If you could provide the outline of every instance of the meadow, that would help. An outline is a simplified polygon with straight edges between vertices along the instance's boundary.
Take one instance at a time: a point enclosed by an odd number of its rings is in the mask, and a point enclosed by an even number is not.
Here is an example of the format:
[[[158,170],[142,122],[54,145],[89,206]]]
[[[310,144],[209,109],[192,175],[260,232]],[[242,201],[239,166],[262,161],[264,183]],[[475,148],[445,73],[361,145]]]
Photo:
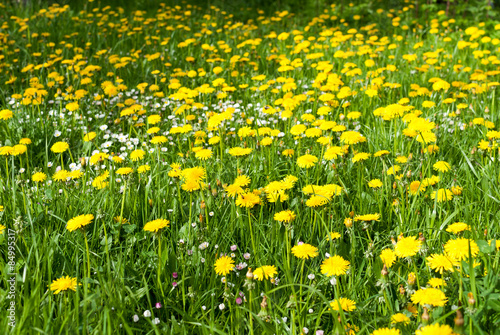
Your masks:
[[[295,13],[282,3],[279,8],[225,7],[224,2],[204,4],[186,2],[162,3],[135,8],[90,1],[69,5],[32,5],[0,4],[0,276],[0,329],[3,334],[326,334],[421,335],[500,334],[500,188],[498,88],[500,69],[500,22],[495,9],[478,7],[467,13],[463,3],[444,4],[414,1],[325,4],[319,0],[307,12]]]

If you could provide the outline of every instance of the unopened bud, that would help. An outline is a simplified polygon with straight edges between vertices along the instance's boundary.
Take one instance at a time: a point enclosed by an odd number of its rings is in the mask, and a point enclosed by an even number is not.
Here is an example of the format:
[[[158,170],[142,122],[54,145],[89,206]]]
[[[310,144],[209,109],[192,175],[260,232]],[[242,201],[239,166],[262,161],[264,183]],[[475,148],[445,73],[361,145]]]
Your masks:
[[[428,313],[428,311],[426,307],[424,307],[424,311],[421,317],[423,322],[426,323],[428,320],[429,322],[430,317]]]
[[[464,320],[462,312],[461,313],[460,309],[457,309],[457,311],[456,316],[454,320],[456,328],[457,327],[462,327],[464,324]]]
[[[416,277],[414,273],[412,271],[408,276],[408,284],[410,285],[414,285],[415,283]]]
[[[468,301],[469,305],[473,305],[477,302],[476,301],[472,292],[469,292],[468,295]]]
[[[203,209],[205,209],[206,205],[204,200],[202,200],[200,204],[200,208]]]
[[[203,223],[204,221],[204,216],[201,214],[199,214],[199,219],[200,223]]]
[[[402,284],[399,286],[399,292],[402,296],[403,295],[406,293],[405,289]]]
[[[154,200],[150,199],[148,201],[150,207],[154,206],[153,205],[153,201]]]
[[[266,309],[268,304],[267,303],[267,298],[268,297],[264,296],[262,301],[260,305],[262,309]]]
[[[387,267],[384,263],[383,269],[381,271],[382,276],[385,276],[383,277],[387,276],[388,272]]]
[[[426,239],[425,238],[423,234],[423,233],[420,232],[419,235],[419,240],[423,242],[425,242]]]
[[[249,268],[246,274],[246,278],[250,280],[252,280],[254,277],[254,275],[252,271],[252,268]]]

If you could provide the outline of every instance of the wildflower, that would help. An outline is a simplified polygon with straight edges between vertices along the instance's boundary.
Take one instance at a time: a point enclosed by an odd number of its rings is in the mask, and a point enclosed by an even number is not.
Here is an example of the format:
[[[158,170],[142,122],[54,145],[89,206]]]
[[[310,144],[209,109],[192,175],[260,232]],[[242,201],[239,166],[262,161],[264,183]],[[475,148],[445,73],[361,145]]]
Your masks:
[[[432,324],[434,325],[429,325],[421,328],[421,329],[416,330],[415,335],[456,335],[453,330],[450,326],[446,325]]]
[[[274,216],[274,220],[288,223],[294,220],[296,216],[294,212],[290,210],[287,210],[276,213]]]
[[[441,290],[434,288],[424,288],[415,292],[411,297],[412,302],[416,304],[425,305],[429,305],[438,307],[439,306],[444,306],[448,300],[445,295]]]
[[[271,265],[266,265],[258,268],[253,271],[254,277],[256,279],[260,281],[264,279],[272,278],[277,274],[277,270],[275,266]]]
[[[395,249],[395,253],[398,257],[402,258],[409,257],[416,255],[419,250],[420,250],[422,242],[417,237],[413,237],[409,236],[411,237],[404,237],[399,240],[396,245]]]
[[[445,271],[453,271],[454,267],[458,265],[458,262],[454,259],[444,254],[432,254],[432,255],[426,258],[428,264],[430,268],[442,274]]]
[[[71,290],[76,291],[77,283],[77,278],[73,278],[69,276],[65,276],[55,280],[50,284],[50,290],[55,292],[54,293],[54,294],[58,294],[63,291]]]
[[[0,120],[7,120],[13,117],[13,112],[7,109],[4,109],[0,111]]]
[[[90,214],[83,214],[85,215],[80,215],[73,218],[68,221],[67,224],[66,228],[71,232],[83,227],[84,227],[91,223],[94,218],[94,215]]]
[[[297,165],[302,168],[308,168],[312,167],[318,162],[318,158],[317,157],[312,155],[306,154],[307,155],[300,156],[297,160]]]
[[[213,156],[211,155],[213,154],[212,150],[208,149],[203,149],[197,152],[196,151],[195,157],[199,159],[204,161],[205,160],[206,160]]]
[[[437,161],[433,166],[434,170],[441,172],[446,172],[450,170],[450,166],[447,162],[443,161]]]
[[[130,154],[130,158],[132,161],[136,161],[141,160],[144,158],[145,152],[143,151],[144,150],[139,149],[132,151]]]
[[[318,249],[315,247],[309,244],[304,243],[294,246],[291,250],[294,255],[295,256],[302,259],[307,259],[316,257],[318,254]]]
[[[350,262],[346,260],[342,257],[337,255],[335,255],[324,260],[321,266],[321,272],[327,276],[335,276],[344,275],[349,268]]]
[[[380,214],[376,213],[374,214],[372,214],[358,215],[354,217],[354,221],[379,221],[380,217]]]
[[[216,260],[216,261],[214,265],[215,269],[215,272],[219,275],[220,275],[224,276],[228,274],[233,270],[234,266],[234,261],[231,257],[227,256],[223,256]]]
[[[42,182],[46,180],[47,179],[47,175],[46,174],[41,172],[38,172],[33,174],[31,179],[35,182]]]
[[[356,305],[355,301],[345,298],[341,297],[340,299],[336,299],[330,303],[331,310],[332,309],[336,311],[339,311],[339,304],[341,309],[347,312],[352,311],[356,309]]]
[[[469,258],[469,245],[470,247],[470,256],[475,257],[479,252],[479,248],[475,241],[469,239],[463,238],[456,239],[451,239],[444,245],[444,249],[446,253],[446,255],[453,259],[461,261]]]
[[[387,248],[387,249],[382,250],[380,257],[382,260],[383,264],[387,266],[389,268],[393,265],[396,260],[396,256],[395,252],[391,249]]]
[[[138,167],[137,172],[141,174],[146,172],[150,170],[152,168],[148,165],[142,165]]]
[[[127,175],[133,172],[133,169],[128,167],[123,167],[125,168],[118,168],[120,169],[116,170],[116,174],[121,175]]]
[[[56,142],[56,143],[52,145],[51,150],[52,152],[57,153],[62,153],[66,151],[69,147],[69,144],[65,142]]]
[[[393,324],[402,323],[406,325],[410,323],[410,318],[405,315],[405,314],[402,313],[398,313],[391,316],[391,323]]]
[[[143,230],[148,231],[154,232],[158,232],[161,229],[169,226],[170,222],[169,220],[163,219],[155,219],[157,220],[150,221],[144,226]]]
[[[89,132],[91,133],[87,133],[84,137],[84,141],[87,142],[91,141],[96,137],[96,133],[94,132]]]
[[[243,193],[239,195],[237,200],[235,202],[237,206],[242,207],[251,208],[258,204],[259,204],[260,200],[259,196],[258,196],[252,192],[246,192],[248,193]]]
[[[399,335],[401,334],[399,329],[389,328],[381,328],[376,330],[370,335]]]
[[[383,186],[383,183],[379,180],[381,179],[374,179],[369,182],[368,181],[368,186],[371,188],[379,188]]]
[[[366,139],[363,135],[356,131],[344,131],[340,137],[340,141],[345,144],[352,145],[350,144],[355,144],[366,141]]]
[[[448,232],[452,233],[457,234],[466,230],[470,230],[470,226],[465,223],[461,222],[456,222],[452,224],[445,230]]]

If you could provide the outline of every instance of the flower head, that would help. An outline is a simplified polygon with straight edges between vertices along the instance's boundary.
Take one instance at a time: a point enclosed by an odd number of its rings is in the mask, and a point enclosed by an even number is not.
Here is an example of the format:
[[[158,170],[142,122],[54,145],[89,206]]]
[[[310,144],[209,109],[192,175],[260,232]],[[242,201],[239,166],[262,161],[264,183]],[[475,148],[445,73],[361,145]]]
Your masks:
[[[71,219],[67,222],[67,227],[66,227],[70,232],[86,226],[87,225],[91,223],[94,218],[94,215],[90,214],[83,214],[85,215],[80,215]]]
[[[294,246],[291,250],[294,255],[299,258],[303,259],[307,259],[316,257],[318,254],[318,248],[315,247],[309,244],[304,243],[299,245]]]
[[[335,276],[344,275],[349,268],[350,264],[350,262],[346,260],[342,257],[337,255],[335,255],[324,260],[321,266],[321,272],[327,276]]]
[[[52,145],[51,150],[52,152],[57,153],[62,153],[66,151],[69,147],[69,144],[65,142],[56,142],[56,143]]]
[[[234,261],[231,257],[227,256],[223,256],[216,260],[216,261],[214,265],[215,269],[215,272],[219,275],[225,276],[226,275],[232,271],[234,267]]]
[[[419,250],[420,250],[422,242],[417,237],[413,237],[412,236],[408,237],[404,237],[400,239],[397,243],[395,248],[395,252],[397,256],[402,258],[406,257],[410,257],[416,255]]]
[[[50,285],[50,290],[55,292],[54,293],[54,294],[58,294],[62,291],[66,291],[69,289],[75,291],[76,291],[77,283],[77,278],[73,278],[68,276],[65,277],[62,277],[53,281]]]
[[[264,279],[273,278],[277,274],[277,270],[276,266],[272,265],[265,265],[254,270],[253,272],[254,278],[260,281]]]
[[[448,300],[445,295],[441,290],[434,288],[423,288],[415,292],[411,297],[412,302],[416,304],[424,305],[439,306],[444,306]]]
[[[161,229],[169,226],[170,222],[169,220],[163,219],[155,219],[157,220],[150,221],[144,226],[143,230],[148,231],[154,232],[158,232]]]
[[[330,302],[330,306],[333,310],[337,311],[341,310],[339,308],[339,303],[342,310],[347,312],[352,311],[356,309],[356,305],[355,301],[345,298],[341,297],[340,299],[335,299],[334,301]]]

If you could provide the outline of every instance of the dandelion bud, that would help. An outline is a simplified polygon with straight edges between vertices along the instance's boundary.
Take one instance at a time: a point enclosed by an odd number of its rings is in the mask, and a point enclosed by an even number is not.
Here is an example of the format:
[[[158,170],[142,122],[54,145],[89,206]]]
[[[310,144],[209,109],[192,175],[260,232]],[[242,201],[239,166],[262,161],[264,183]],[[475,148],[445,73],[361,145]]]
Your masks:
[[[345,218],[344,223],[344,225],[348,228],[352,227],[353,223],[353,220],[350,218]]]
[[[153,205],[153,201],[154,200],[150,199],[148,201],[150,207],[154,206]]]
[[[484,231],[484,235],[486,238],[488,231],[488,229],[485,229]]]
[[[473,305],[477,302],[476,301],[472,292],[469,292],[468,295],[468,301],[469,305]]]
[[[411,272],[408,276],[408,284],[410,285],[414,285],[416,280],[416,278],[415,273]]]
[[[222,186],[220,185],[222,185],[220,180],[218,178],[216,181],[217,186],[220,187]]]
[[[424,236],[420,231],[419,233],[419,240],[423,242],[426,242],[424,241],[426,240]]]
[[[426,307],[424,307],[424,311],[421,317],[423,322],[425,323],[429,321],[430,317],[428,313],[428,311]]]
[[[411,178],[411,170],[409,170],[406,175],[407,178]]]
[[[464,320],[462,312],[461,313],[460,309],[457,309],[457,311],[456,316],[454,320],[456,328],[457,327],[462,327],[464,324]]]
[[[381,271],[382,276],[385,276],[383,277],[387,276],[388,272],[387,267],[384,263],[383,269]]]
[[[263,296],[263,299],[260,305],[262,309],[266,309],[268,304],[267,303],[267,296]]]
[[[396,189],[397,188],[397,184],[395,181],[393,184],[393,189]]]
[[[204,216],[201,214],[199,214],[199,219],[200,223],[203,223],[204,221]]]
[[[393,237],[391,237],[391,242],[395,247],[397,243]]]
[[[349,216],[352,218],[354,215],[355,214],[354,211],[350,211],[352,212],[349,212]]]
[[[81,157],[83,158],[79,158],[80,164],[81,162],[82,167],[85,167],[86,163],[86,162],[85,158]]]
[[[252,271],[252,268],[249,268],[246,274],[246,278],[249,280],[252,280],[254,277],[254,275]]]
[[[485,108],[485,113],[489,113],[490,111],[488,107]]]
[[[217,196],[218,192],[217,189],[214,188],[214,190],[213,188],[211,192],[214,197]]]
[[[399,292],[402,296],[403,295],[406,293],[405,289],[402,284],[399,286]]]
[[[200,208],[203,209],[205,209],[206,205],[204,200],[202,200],[200,204]]]

